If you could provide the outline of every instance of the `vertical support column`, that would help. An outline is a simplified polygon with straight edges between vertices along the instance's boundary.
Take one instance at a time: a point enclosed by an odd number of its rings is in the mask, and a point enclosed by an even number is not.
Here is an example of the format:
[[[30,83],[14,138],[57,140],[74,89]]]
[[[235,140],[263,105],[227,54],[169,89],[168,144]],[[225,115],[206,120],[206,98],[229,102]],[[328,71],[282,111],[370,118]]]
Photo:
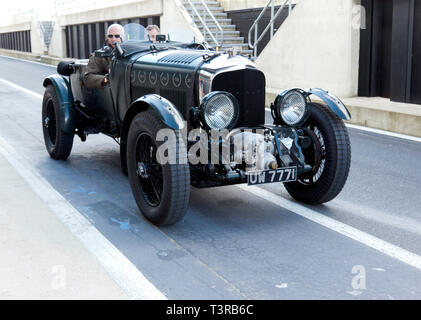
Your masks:
[[[411,76],[407,73],[411,73],[412,59],[413,34],[410,30],[413,26],[413,21],[414,9],[412,0],[394,0],[393,5],[393,18],[391,65],[391,93],[390,97],[392,101],[405,102],[409,102],[410,98],[409,94],[411,85]]]
[[[77,25],[73,25],[72,27],[71,25],[72,31],[71,30],[72,38],[72,58],[79,58],[79,47],[78,34],[78,30]]]
[[[100,25],[99,23],[95,23],[95,48],[97,49],[101,48],[102,42],[100,31]]]
[[[407,70],[407,76],[406,97],[406,101],[409,102],[411,101],[412,76],[413,58],[414,33],[415,5],[414,0],[409,0],[409,6],[408,29],[408,46],[407,59],[408,63]]]
[[[413,37],[412,60],[412,73],[410,99],[410,103],[421,104],[421,50],[421,5],[420,1],[414,1],[414,23],[413,30],[414,32]]]
[[[104,23],[100,22],[99,25],[99,40],[100,42],[98,48],[101,48],[103,44],[105,41],[106,33],[106,29],[104,25]]]
[[[22,38],[22,33],[20,30],[18,33],[18,49],[19,51],[23,51]]]
[[[157,25],[157,26],[161,27],[160,24],[160,17],[158,16],[154,16],[153,19],[153,24]]]
[[[28,38],[27,42],[28,41],[29,52],[32,52],[31,36],[31,31],[29,31],[31,30],[27,31],[27,40]]]
[[[78,29],[77,27],[78,33],[78,42],[79,44],[78,49],[79,47],[78,53],[78,57],[79,59],[83,59],[85,55],[85,38],[86,36],[84,32],[84,25],[78,25]]]
[[[94,47],[94,42],[95,40],[94,33],[95,27],[94,29],[94,24],[89,23],[87,27],[88,31],[88,52],[91,53],[95,50]]]
[[[68,26],[66,26],[65,29],[66,46],[66,57],[71,57],[71,52],[70,54],[71,46],[70,42],[71,44],[70,38],[71,40],[70,33],[70,27]]]
[[[89,58],[91,51],[90,53],[89,46],[89,26],[88,24],[84,24],[83,27],[83,31],[84,35],[83,39],[84,45],[84,49],[82,52],[82,58],[84,59]]]

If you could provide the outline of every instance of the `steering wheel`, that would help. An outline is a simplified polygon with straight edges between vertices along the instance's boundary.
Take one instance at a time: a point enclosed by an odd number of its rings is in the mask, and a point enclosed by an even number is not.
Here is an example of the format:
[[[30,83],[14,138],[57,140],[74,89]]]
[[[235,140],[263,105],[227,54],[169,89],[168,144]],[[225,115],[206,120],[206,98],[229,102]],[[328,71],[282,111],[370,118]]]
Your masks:
[[[202,50],[208,50],[208,49],[204,43],[192,43],[187,46],[187,48],[191,49]]]

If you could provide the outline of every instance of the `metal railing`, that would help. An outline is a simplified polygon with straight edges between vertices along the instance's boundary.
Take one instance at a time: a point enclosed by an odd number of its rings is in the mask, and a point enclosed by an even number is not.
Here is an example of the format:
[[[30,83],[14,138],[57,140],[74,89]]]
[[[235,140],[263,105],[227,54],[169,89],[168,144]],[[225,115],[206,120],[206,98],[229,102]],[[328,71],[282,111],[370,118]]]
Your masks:
[[[203,0],[195,0],[199,2],[200,2],[205,10],[203,17],[200,15],[198,10],[191,0],[187,0],[193,11],[192,18],[194,22],[194,14],[198,17],[204,28],[204,33],[203,35],[206,40],[207,33],[208,33],[214,42],[217,47],[221,47],[224,41],[224,33],[223,29],[207,5]],[[217,36],[218,32],[217,31],[215,35],[211,30],[206,22],[207,13],[211,19],[215,24],[217,29],[219,30],[220,35],[220,39],[218,42]]]
[[[285,0],[275,14],[275,0],[269,0],[269,1],[257,18],[249,30],[248,35],[248,43],[250,48],[254,50],[254,58],[258,57],[257,56],[257,47],[259,43],[270,29],[270,39],[272,39],[274,32],[274,24],[276,20],[287,4],[288,6],[288,16],[292,9],[292,0]],[[260,21],[263,17],[266,12],[269,8],[270,6],[271,12],[271,19],[270,21],[259,37],[258,35],[258,25]],[[254,28],[254,43],[252,43],[252,34]]]

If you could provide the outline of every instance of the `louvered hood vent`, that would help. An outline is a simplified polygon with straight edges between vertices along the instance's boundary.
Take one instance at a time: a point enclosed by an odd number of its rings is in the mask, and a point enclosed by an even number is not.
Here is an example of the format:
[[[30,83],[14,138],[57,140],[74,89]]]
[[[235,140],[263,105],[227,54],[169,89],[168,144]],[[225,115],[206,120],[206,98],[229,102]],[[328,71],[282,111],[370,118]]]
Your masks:
[[[180,65],[188,65],[192,63],[195,60],[202,57],[202,54],[198,54],[198,53],[194,54],[190,53],[173,53],[175,54],[170,54],[162,58],[157,61],[159,63],[175,64]]]

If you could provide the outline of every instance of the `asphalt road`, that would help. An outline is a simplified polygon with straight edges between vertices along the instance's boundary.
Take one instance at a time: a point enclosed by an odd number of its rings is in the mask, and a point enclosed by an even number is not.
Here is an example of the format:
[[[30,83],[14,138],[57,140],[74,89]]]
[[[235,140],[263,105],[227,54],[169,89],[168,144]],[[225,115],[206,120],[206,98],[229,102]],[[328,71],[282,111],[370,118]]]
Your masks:
[[[131,193],[128,178],[121,173],[118,144],[103,135],[91,136],[83,144],[77,137],[70,157],[67,162],[51,160],[44,147],[41,128],[41,96],[43,92],[42,82],[44,77],[55,72],[54,67],[0,57],[0,78],[36,93],[32,94],[0,81],[0,137],[9,143],[23,159],[81,213],[163,293],[170,299],[421,299],[421,170],[419,166],[421,155],[421,143],[414,141],[349,128],[352,147],[352,160],[350,176],[344,189],[337,198],[326,204],[313,207],[301,205],[291,200],[282,185],[271,185],[260,187],[235,186],[206,189],[192,189],[190,205],[187,215],[181,222],[171,227],[157,228],[138,215],[138,210]]]

